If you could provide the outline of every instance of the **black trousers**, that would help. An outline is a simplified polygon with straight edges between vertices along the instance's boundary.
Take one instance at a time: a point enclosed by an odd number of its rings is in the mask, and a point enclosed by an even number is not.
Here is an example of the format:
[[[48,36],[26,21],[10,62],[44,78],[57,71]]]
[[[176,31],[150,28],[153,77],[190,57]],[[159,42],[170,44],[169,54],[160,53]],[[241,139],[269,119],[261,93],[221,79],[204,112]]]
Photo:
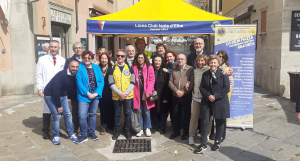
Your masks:
[[[207,141],[207,135],[208,133],[210,116],[213,115],[212,108],[208,108],[206,111],[206,115],[204,120],[203,118],[201,121],[201,143],[202,145],[206,145]],[[226,121],[226,119],[215,119],[216,123],[216,134],[215,141],[220,141],[224,130],[226,130],[226,128],[224,128],[224,125]]]
[[[45,113],[43,113],[43,126],[42,131],[45,133],[49,133],[50,132],[51,118],[51,114]]]
[[[72,110],[72,120],[75,128],[77,128],[81,125],[79,125],[79,121],[78,106],[78,100],[73,100],[72,98],[71,102]]]
[[[211,131],[210,136],[215,136],[215,133],[214,126],[215,128],[214,123],[214,119],[212,120]],[[222,136],[222,138],[225,138],[226,136],[226,130],[225,131],[224,129]],[[227,125],[227,123],[225,120],[224,127],[226,129]]]
[[[192,94],[187,94],[189,95],[184,95],[184,96],[180,98],[173,96],[172,102],[173,102],[172,118],[173,128],[173,132],[179,134],[180,134],[180,123],[182,112],[183,110],[184,115],[183,134],[184,135],[188,135],[189,133],[189,128],[191,113],[191,108]]]

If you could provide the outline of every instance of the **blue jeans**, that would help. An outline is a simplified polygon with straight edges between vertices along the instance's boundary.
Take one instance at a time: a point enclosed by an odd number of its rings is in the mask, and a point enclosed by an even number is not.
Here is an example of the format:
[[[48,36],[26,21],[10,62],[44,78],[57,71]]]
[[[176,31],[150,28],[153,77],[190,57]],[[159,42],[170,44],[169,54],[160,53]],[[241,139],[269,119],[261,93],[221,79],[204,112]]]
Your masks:
[[[131,113],[132,103],[133,99],[126,99],[123,101],[119,101],[121,100],[115,101],[115,100],[113,101],[114,105],[115,114],[114,118],[115,120],[115,124],[114,128],[116,131],[120,130],[120,125],[122,110],[122,105],[124,108],[125,119],[124,122],[125,130],[130,130],[131,126]]]
[[[83,102],[79,101],[78,106],[79,106],[79,110],[78,111],[79,115],[80,131],[82,136],[86,136],[87,137],[88,128],[87,126],[87,122],[88,112],[89,114],[89,125],[90,129],[89,133],[93,133],[95,132],[96,124],[97,111],[99,102],[99,99],[94,99],[90,101],[92,102]]]
[[[57,114],[57,109],[55,105],[54,104],[54,98],[51,96],[45,96],[44,98],[46,103],[48,106],[53,117],[52,124],[52,132],[54,137],[58,137],[60,136],[59,129],[61,116],[63,115],[65,120],[65,125],[67,129],[67,132],[69,137],[73,135],[73,127],[71,114],[68,102],[66,97],[65,96],[61,97],[60,98],[61,105],[63,109],[63,110],[62,114]]]
[[[147,110],[146,101],[143,101],[142,99],[142,95],[140,98],[140,115],[141,113],[140,118],[140,122],[141,128],[142,130],[148,128],[150,129],[151,127],[150,112],[150,110]]]

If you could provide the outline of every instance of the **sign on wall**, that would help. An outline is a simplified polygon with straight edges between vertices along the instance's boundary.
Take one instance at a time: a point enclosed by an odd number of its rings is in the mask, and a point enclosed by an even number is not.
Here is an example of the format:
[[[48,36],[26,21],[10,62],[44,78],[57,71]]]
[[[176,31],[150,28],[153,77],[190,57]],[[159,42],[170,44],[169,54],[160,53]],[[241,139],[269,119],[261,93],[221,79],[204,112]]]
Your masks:
[[[292,15],[291,28],[291,33],[290,46],[290,50],[293,51],[300,51],[300,11],[292,11]]]
[[[256,34],[256,25],[220,25],[216,26],[215,41],[215,52],[222,50],[226,51],[228,55],[230,67],[234,69],[234,86],[231,94],[230,105],[230,117],[227,121],[227,127],[253,128],[253,111],[254,89],[255,54]]]
[[[55,10],[51,8],[50,10],[51,12],[51,21],[62,23],[66,24],[71,25],[72,21],[72,19],[71,14],[70,14],[56,10]]]

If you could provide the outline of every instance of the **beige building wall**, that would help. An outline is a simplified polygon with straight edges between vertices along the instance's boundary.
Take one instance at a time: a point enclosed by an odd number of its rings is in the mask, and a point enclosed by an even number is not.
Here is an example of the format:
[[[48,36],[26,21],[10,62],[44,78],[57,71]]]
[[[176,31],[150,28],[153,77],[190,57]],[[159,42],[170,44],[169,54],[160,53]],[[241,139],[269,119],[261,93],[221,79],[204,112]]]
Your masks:
[[[222,9],[222,14],[225,15],[230,11],[234,9],[236,8],[234,7],[236,7],[244,1],[246,0],[223,0]]]
[[[1,7],[0,8],[0,20],[4,21],[3,22],[3,24],[0,24],[0,56],[0,71],[9,71],[13,70],[12,61],[11,43],[10,36],[10,27],[5,22],[5,17]],[[3,55],[2,50],[6,48],[6,53],[4,53]]]
[[[245,0],[233,9],[226,13],[224,16],[232,17],[251,5],[254,5],[253,10],[257,11],[251,13],[251,18],[250,22],[252,23],[257,20],[258,22],[258,26],[257,47],[255,61],[255,84],[267,89],[273,93],[281,96],[282,95],[288,97],[290,96],[290,82],[289,75],[286,73],[289,71],[296,71],[300,66],[298,59],[300,52],[298,51],[289,51],[290,41],[290,37],[292,10],[299,10],[300,5],[300,1],[296,0],[288,0],[284,2],[281,0]],[[267,11],[267,15],[266,32],[262,34],[261,27],[261,12],[265,10]],[[224,3],[223,6],[228,5]]]

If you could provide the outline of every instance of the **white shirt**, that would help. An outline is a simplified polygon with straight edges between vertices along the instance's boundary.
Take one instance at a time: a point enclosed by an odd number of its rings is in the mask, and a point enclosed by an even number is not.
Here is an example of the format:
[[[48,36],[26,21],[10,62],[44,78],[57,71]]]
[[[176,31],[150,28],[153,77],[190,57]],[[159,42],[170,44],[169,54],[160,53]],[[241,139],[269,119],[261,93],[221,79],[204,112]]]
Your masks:
[[[196,54],[197,56],[202,54],[203,52],[203,50],[201,50],[201,51],[198,55],[197,51]]]
[[[39,58],[37,65],[35,78],[36,82],[36,86],[38,90],[42,89],[43,90],[53,77],[60,71],[64,69],[64,66],[66,59],[58,55],[54,56],[56,57],[56,65],[54,66],[53,56],[50,54],[49,54]],[[44,104],[43,113],[50,113],[50,111],[48,107],[44,101]]]

